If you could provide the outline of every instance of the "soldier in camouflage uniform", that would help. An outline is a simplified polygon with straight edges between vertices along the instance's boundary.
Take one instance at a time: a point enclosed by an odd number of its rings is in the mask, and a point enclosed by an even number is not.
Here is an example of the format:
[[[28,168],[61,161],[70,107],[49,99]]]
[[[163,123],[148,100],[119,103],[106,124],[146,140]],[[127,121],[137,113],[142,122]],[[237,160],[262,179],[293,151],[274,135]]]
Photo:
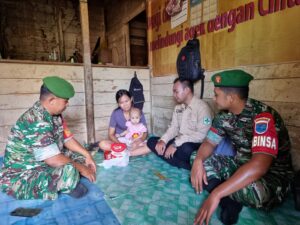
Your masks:
[[[59,77],[54,76],[44,78],[39,100],[27,111],[19,118],[15,125],[11,130],[5,151],[3,168],[0,171],[0,189],[4,192],[18,199],[56,199],[59,192],[68,193],[74,197],[81,197],[88,191],[79,181],[81,175],[87,178],[91,181],[95,181],[96,166],[94,161],[89,152],[82,147],[74,138],[61,114],[66,108],[68,104],[68,99],[74,96],[74,88],[69,82]]]
[[[192,184],[197,193],[201,192],[203,187],[211,193],[208,198],[203,204],[196,215],[195,224],[203,224],[204,220],[208,225],[211,215],[220,203],[221,209],[220,219],[225,224],[233,224],[237,222],[239,213],[244,205],[257,208],[270,209],[282,202],[291,188],[291,182],[293,178],[293,171],[290,152],[291,146],[288,132],[280,115],[272,108],[263,103],[253,99],[248,98],[248,84],[254,78],[249,74],[240,70],[224,71],[211,77],[215,87],[215,100],[217,107],[221,110],[214,119],[205,141],[200,148],[192,167],[191,178]],[[232,157],[217,155],[212,155],[214,147],[220,143],[224,137],[229,137],[236,152],[236,156]]]

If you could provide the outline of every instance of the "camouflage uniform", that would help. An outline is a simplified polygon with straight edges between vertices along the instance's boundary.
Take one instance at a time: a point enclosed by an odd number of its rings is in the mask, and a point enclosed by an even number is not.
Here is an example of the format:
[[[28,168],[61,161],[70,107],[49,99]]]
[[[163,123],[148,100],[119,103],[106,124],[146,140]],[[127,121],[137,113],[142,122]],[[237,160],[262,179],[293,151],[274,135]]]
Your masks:
[[[15,125],[11,130],[5,150],[4,163],[3,167],[0,171],[0,188],[9,195],[11,195],[18,199],[53,199],[57,198],[59,192],[67,193],[75,188],[80,178],[79,173],[70,162],[63,166],[56,168],[51,167],[44,162],[44,160],[58,154],[62,153],[69,157],[75,161],[83,163],[86,160],[81,156],[63,148],[64,143],[74,136],[69,131],[61,116],[52,116],[44,109],[38,100],[34,105],[19,118]]]
[[[293,170],[291,164],[291,159],[290,152],[291,146],[288,133],[281,117],[275,110],[261,102],[249,98],[244,109],[241,114],[235,115],[229,112],[221,112],[215,117],[211,128],[207,135],[207,139],[215,144],[219,144],[226,135],[231,139],[233,145],[237,152],[235,157],[222,156],[218,155],[213,155],[205,161],[204,166],[207,173],[208,179],[217,178],[221,180],[227,180],[241,166],[249,161],[253,154],[259,153],[272,155],[274,158],[273,162],[267,173],[263,177],[244,188],[232,194],[231,197],[237,201],[252,207],[269,209],[282,201],[290,189],[291,182],[293,178]],[[269,132],[274,126],[273,134]]]

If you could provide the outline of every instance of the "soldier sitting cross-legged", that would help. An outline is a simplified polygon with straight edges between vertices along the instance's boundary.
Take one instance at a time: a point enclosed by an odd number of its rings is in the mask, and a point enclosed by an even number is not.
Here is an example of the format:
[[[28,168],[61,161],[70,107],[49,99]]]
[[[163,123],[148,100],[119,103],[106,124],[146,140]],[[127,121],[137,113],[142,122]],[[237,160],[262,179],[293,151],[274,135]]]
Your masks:
[[[43,78],[43,84],[40,91],[40,99],[17,120],[16,124],[12,127],[5,150],[4,161],[4,165],[0,172],[0,189],[4,192],[18,199],[56,199],[59,192],[68,194],[73,197],[78,198],[83,196],[87,193],[87,189],[83,184],[79,183],[80,174],[93,182],[95,181],[96,166],[91,154],[77,142],[68,128],[66,122],[63,118],[62,113],[68,105],[68,100],[75,95],[73,86],[67,81],[57,76]]]

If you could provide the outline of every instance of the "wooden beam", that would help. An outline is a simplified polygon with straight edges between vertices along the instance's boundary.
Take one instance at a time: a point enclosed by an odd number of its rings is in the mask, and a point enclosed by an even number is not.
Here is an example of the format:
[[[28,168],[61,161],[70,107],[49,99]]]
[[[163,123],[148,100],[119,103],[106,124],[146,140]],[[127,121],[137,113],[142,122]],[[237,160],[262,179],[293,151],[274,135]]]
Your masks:
[[[147,37],[146,29],[142,29],[130,28],[130,36],[140,37],[145,38]]]
[[[126,64],[127,66],[131,66],[130,50],[130,40],[129,29],[129,25],[128,23],[123,25],[123,29],[125,44],[125,48],[126,60]]]
[[[57,20],[58,25],[58,29],[59,45],[59,60],[60,62],[64,62],[66,61],[65,50],[65,44],[63,31],[62,24],[62,10],[59,4],[58,13],[58,22]]]
[[[86,121],[87,131],[87,139],[88,143],[92,143],[95,142],[95,135],[94,112],[94,108],[93,85],[93,79],[91,63],[90,41],[89,36],[89,24],[88,9],[88,5],[87,0],[80,0],[80,14],[81,26],[83,46],[83,51],[84,73],[85,95],[86,114],[87,122]]]
[[[136,21],[132,21],[134,22],[130,22],[130,28],[134,28],[143,29],[147,30],[147,23]]]
[[[130,45],[145,46],[146,46],[146,40],[144,39],[134,38],[130,38]]]
[[[122,22],[125,23],[129,23],[130,21],[131,20],[142,12],[146,9],[146,1],[143,2],[136,8],[132,11],[127,13],[126,17],[122,19]]]

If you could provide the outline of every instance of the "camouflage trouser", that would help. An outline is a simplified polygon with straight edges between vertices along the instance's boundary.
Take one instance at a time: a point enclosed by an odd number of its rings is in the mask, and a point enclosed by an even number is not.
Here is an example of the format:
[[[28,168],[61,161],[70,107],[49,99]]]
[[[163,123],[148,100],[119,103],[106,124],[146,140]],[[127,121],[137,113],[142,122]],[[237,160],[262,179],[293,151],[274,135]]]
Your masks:
[[[52,200],[58,198],[58,192],[68,193],[74,189],[78,183],[80,178],[79,173],[73,166],[71,163],[69,163],[61,167],[53,168],[49,166],[45,165],[26,170],[15,169],[11,168],[4,168],[1,172],[2,177],[1,181],[2,190],[8,194],[13,196],[17,199],[47,199]],[[75,161],[82,163],[85,161],[84,157],[77,154],[71,154],[69,150],[63,153],[67,155]]]
[[[250,206],[256,208],[260,208],[269,209],[280,203],[287,194],[290,189],[290,185],[289,182],[285,183],[285,180],[272,174],[268,173],[258,180],[254,182],[240,190],[230,195],[231,198],[243,204],[243,205]],[[222,180],[226,180],[231,177],[234,173],[240,166],[233,157],[224,156],[220,155],[213,155],[204,162],[204,167],[206,171],[208,180],[215,178]]]

